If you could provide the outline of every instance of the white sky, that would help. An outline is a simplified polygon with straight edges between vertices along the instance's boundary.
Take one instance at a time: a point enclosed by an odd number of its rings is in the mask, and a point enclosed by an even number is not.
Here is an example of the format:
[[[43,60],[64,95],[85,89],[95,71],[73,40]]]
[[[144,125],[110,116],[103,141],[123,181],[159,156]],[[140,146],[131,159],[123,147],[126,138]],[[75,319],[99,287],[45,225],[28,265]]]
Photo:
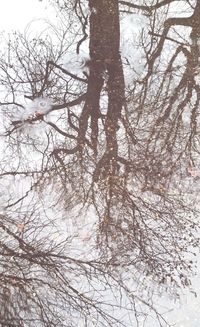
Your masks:
[[[49,17],[50,11],[50,6],[48,6],[46,1],[32,0],[5,0],[1,1],[0,8],[0,31],[4,30],[8,32],[12,30],[19,30],[23,31],[29,22],[35,19],[44,18]]]

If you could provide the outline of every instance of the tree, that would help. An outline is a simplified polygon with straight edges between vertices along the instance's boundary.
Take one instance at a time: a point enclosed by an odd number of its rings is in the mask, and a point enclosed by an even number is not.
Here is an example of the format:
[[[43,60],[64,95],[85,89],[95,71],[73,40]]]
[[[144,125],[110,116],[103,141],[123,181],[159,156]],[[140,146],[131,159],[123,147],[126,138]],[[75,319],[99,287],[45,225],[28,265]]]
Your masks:
[[[6,274],[6,268],[2,271],[4,283],[2,297],[7,301],[1,314],[10,324],[14,316],[17,326],[22,326],[26,319],[19,315],[9,296],[13,288],[20,297],[15,301],[18,306],[22,302],[25,314],[33,305],[33,313],[27,313],[34,325],[38,320],[42,326],[70,326],[63,312],[67,306],[75,320],[81,315],[88,319],[89,312],[95,312],[96,323],[106,326],[127,323],[106,310],[106,295],[102,295],[102,302],[97,300],[98,286],[94,298],[86,295],[89,285],[95,290],[93,280],[101,279],[100,285],[108,283],[117,295],[117,283],[124,297],[129,299],[139,327],[137,303],[141,302],[153,310],[163,327],[164,321],[150,304],[131,290],[123,280],[122,266],[135,273],[135,281],[142,274],[144,285],[147,275],[159,285],[186,286],[190,283],[188,276],[192,268],[193,258],[185,259],[185,254],[194,250],[200,244],[196,232],[198,228],[198,221],[195,216],[197,212],[192,192],[198,175],[198,129],[199,83],[198,79],[199,49],[199,1],[181,1],[187,12],[186,18],[179,16],[176,0],[154,1],[149,5],[142,1],[91,0],[87,1],[77,0],[68,2],[58,1],[62,29],[55,28],[56,43],[49,36],[29,40],[26,35],[17,34],[8,44],[2,56],[0,68],[5,97],[1,102],[3,115],[6,119],[4,147],[5,159],[1,165],[2,182],[9,177],[12,182],[19,176],[16,186],[25,188],[18,196],[14,190],[4,202],[1,227],[4,232],[2,239],[2,260],[7,256],[11,257],[9,270],[15,268],[15,276]],[[45,210],[55,206],[65,212],[73,212],[77,205],[93,212],[97,218],[95,259],[89,260],[78,259],[67,255],[69,240],[65,238],[60,230],[58,241],[49,236],[49,226],[54,230],[60,219],[45,219]],[[120,20],[136,14],[146,19],[138,39],[138,44],[129,44],[132,58],[137,48],[143,56],[143,73],[139,76],[129,56],[124,56],[120,44]],[[41,287],[41,297],[30,296],[30,285],[35,288]],[[76,271],[85,279],[83,292],[79,290]],[[39,195],[50,203],[42,211]],[[89,40],[89,57],[82,54]],[[44,285],[49,291],[49,296],[43,300]],[[177,17],[171,17],[171,7],[177,10]],[[131,82],[127,82],[126,75],[127,69],[131,75]],[[7,235],[12,239],[10,247],[6,243]],[[39,271],[34,278],[31,271]],[[28,158],[30,153],[34,154],[34,159]],[[73,312],[76,304],[78,314]],[[184,37],[180,34],[184,26]],[[51,191],[55,196],[55,202],[52,198]],[[62,305],[58,309],[56,302]]]

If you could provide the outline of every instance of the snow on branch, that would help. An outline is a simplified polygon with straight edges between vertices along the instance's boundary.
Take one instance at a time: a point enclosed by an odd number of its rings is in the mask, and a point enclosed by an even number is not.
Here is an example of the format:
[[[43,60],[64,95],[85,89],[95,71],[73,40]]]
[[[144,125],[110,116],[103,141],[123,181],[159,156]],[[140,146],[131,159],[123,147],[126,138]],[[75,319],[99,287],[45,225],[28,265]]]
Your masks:
[[[90,60],[90,58],[88,54],[82,53],[77,54],[75,53],[67,53],[62,60],[63,67],[70,72],[75,74],[79,74],[81,73],[89,75],[89,68],[88,64]]]
[[[41,98],[41,97],[33,100],[22,108],[20,108],[21,110],[16,113],[12,120],[12,124],[14,125],[25,122],[29,122],[37,119],[38,118],[43,116],[50,112],[52,109],[52,100],[48,98]]]

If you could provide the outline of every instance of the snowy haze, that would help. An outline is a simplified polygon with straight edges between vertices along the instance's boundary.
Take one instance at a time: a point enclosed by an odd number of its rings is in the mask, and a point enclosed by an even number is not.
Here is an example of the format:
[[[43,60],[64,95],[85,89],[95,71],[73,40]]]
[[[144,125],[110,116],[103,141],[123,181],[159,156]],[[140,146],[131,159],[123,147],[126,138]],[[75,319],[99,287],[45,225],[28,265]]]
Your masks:
[[[14,30],[19,30],[17,29],[23,30],[30,21],[34,19],[43,18],[45,17],[45,6],[42,2],[34,0],[7,0],[5,1],[1,1],[0,10],[0,30],[5,30],[6,32]]]

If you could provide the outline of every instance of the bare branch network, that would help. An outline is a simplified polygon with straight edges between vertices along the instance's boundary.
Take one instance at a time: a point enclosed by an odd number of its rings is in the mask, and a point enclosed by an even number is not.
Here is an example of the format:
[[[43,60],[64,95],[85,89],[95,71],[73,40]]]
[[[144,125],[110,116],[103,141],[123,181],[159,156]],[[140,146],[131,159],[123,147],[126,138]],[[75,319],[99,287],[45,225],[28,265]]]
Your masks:
[[[0,255],[1,259],[0,323],[5,326],[107,326],[143,326],[152,315],[159,326],[169,326],[165,316],[154,304],[153,290],[165,291],[176,296],[181,288],[190,286],[190,277],[195,266],[195,258],[199,244],[199,227],[197,197],[200,174],[199,162],[200,82],[199,60],[200,56],[200,0],[182,1],[169,0],[153,1],[79,0],[61,1],[51,4],[58,12],[58,26],[50,28],[49,33],[30,39],[29,34],[13,33],[1,54],[0,68],[1,96],[1,124],[2,160],[0,165],[1,219]]]

